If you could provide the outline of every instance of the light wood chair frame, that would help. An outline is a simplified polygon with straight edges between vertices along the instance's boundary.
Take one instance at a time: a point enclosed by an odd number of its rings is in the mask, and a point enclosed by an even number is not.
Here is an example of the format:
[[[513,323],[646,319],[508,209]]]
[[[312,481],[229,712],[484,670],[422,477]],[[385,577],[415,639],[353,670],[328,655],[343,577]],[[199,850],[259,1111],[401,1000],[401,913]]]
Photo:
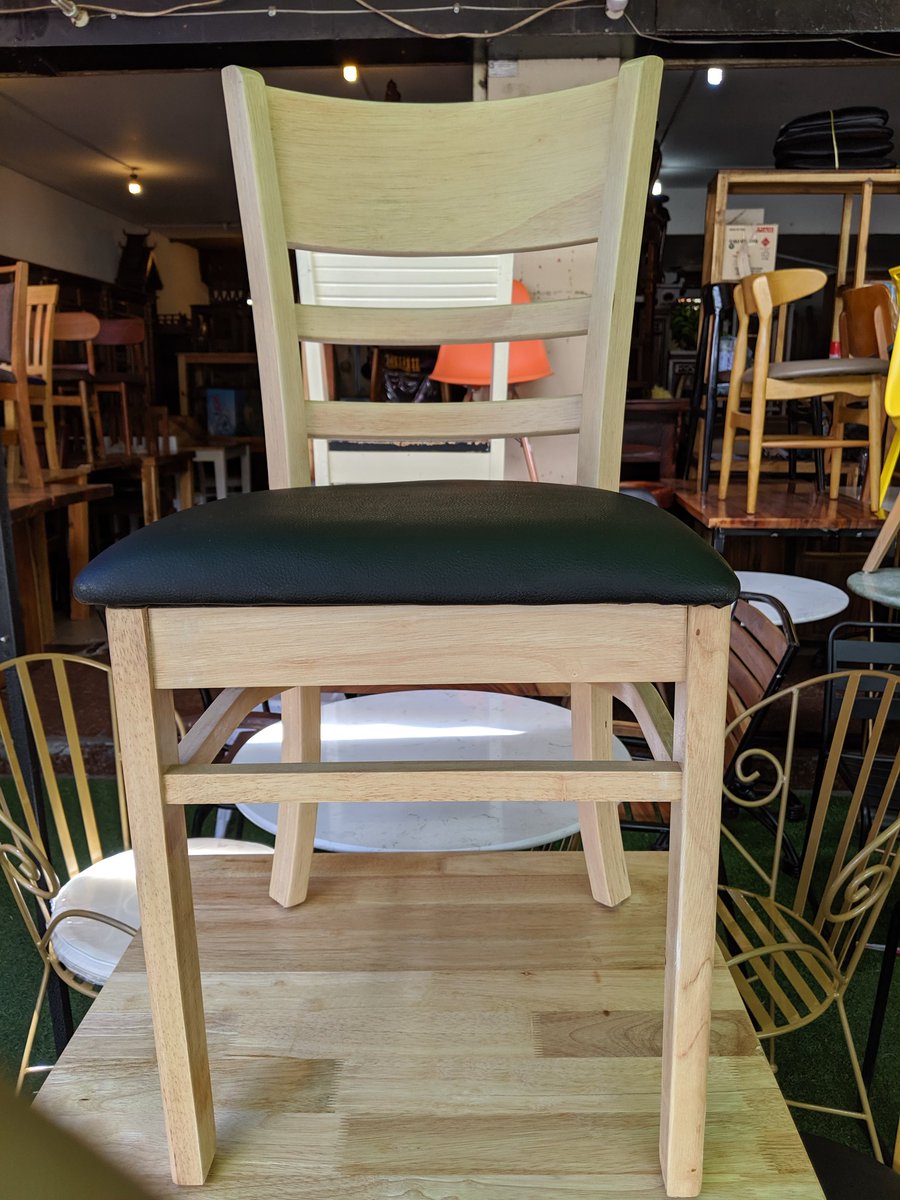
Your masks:
[[[879,510],[879,482],[881,471],[881,437],[884,376],[869,374],[835,376],[824,370],[821,375],[780,379],[769,377],[770,362],[783,362],[788,305],[820,290],[826,281],[823,271],[802,268],[751,275],[739,280],[733,291],[738,324],[726,412],[718,495],[721,500],[727,499],[737,436],[749,439],[747,473],[747,513],[756,512],[763,451],[769,448],[831,450],[829,497],[837,500],[840,488],[843,449],[856,447],[869,450],[868,495],[871,512]],[[766,412],[768,403],[833,396],[832,428],[828,435],[765,433]],[[751,381],[742,380],[748,364],[750,326],[753,315],[759,322]],[[845,426],[850,423],[867,425],[866,440],[844,437]],[[861,398],[869,401],[865,408],[853,407]],[[749,399],[749,409],[741,408]],[[776,331],[774,318],[779,313]]]
[[[725,735],[759,713],[777,707],[765,727],[784,730],[784,745],[748,748],[737,755],[735,787],[724,786],[725,796],[741,809],[758,811],[773,806],[776,817],[771,859],[761,863],[726,823],[722,835],[759,877],[764,892],[722,886],[718,904],[718,941],[760,1040],[768,1041],[774,1065],[774,1039],[810,1024],[836,1005],[860,1104],[858,1111],[805,1102],[788,1100],[792,1106],[864,1121],[877,1159],[884,1161],[846,1012],[844,997],[875,924],[900,871],[900,817],[885,825],[885,817],[900,775],[900,749],[895,752],[875,807],[871,825],[860,846],[857,836],[862,809],[900,681],[898,674],[871,670],[833,672],[807,680],[758,703],[734,721]],[[792,897],[787,898],[781,870],[798,719],[801,706],[816,688],[837,683],[845,688],[817,791],[812,798],[812,819]],[[881,691],[865,752],[844,816],[834,857],[826,862],[827,877],[817,874],[826,819],[842,784],[839,768],[854,709],[868,682]]]
[[[96,396],[92,383],[95,368],[94,359],[93,339],[100,330],[100,319],[86,311],[56,312],[53,342],[78,342],[84,345],[85,362],[77,364],[80,371],[79,377],[64,378],[64,368],[55,373],[55,379],[51,399],[53,409],[77,409],[81,418],[84,447],[84,466],[93,467],[95,458],[94,437],[92,433],[92,421],[96,438],[97,457],[105,457],[102,430]]]
[[[18,478],[21,466],[29,486],[40,487],[43,481],[43,474],[35,437],[31,408],[32,399],[42,401],[42,392],[28,381],[27,331],[28,327],[28,264],[22,260],[0,268],[0,283],[10,282],[13,286],[10,338],[10,361],[8,366],[15,380],[0,382],[0,399],[4,404],[4,444],[9,450],[7,461],[7,478],[12,483]]]
[[[203,1183],[215,1151],[215,1130],[182,805],[195,803],[280,802],[271,894],[282,905],[299,904],[307,893],[317,803],[341,800],[553,799],[578,801],[591,890],[600,903],[616,905],[630,893],[616,809],[619,801],[657,798],[673,803],[668,903],[660,1156],[667,1192],[673,1196],[696,1196],[701,1186],[712,971],[721,767],[729,630],[729,609],[660,604],[157,608],[109,608],[107,615],[142,914],[142,932],[173,1176],[179,1184]],[[268,88],[258,74],[228,67],[224,80],[257,332],[270,487],[308,486],[307,437],[421,441],[580,432],[578,477],[581,484],[618,489],[628,349],[661,63],[646,59],[626,64],[615,80],[562,93],[488,104],[392,106],[324,99]],[[575,762],[321,764],[318,691],[337,677],[368,685],[571,681]],[[303,402],[300,340],[366,345],[516,340],[588,335],[584,397],[423,405]],[[508,252],[594,242],[598,248],[593,298],[464,310],[396,310],[295,306],[287,251],[296,248],[416,255]],[[374,208],[371,195],[328,183],[348,154],[370,156],[378,140],[373,124],[408,155],[439,141],[447,181],[409,176]],[[283,762],[275,765],[206,766],[247,712],[266,695],[283,692]],[[660,761],[625,766],[611,760],[612,693],[631,705]],[[178,749],[172,731],[172,689],[201,686],[224,689]],[[675,684],[674,751],[670,759],[654,725],[650,682]],[[445,202],[455,180],[469,177],[475,153],[482,186],[461,206]],[[540,165],[520,153],[501,164],[496,146],[540,144]],[[375,172],[390,193],[392,176]]]

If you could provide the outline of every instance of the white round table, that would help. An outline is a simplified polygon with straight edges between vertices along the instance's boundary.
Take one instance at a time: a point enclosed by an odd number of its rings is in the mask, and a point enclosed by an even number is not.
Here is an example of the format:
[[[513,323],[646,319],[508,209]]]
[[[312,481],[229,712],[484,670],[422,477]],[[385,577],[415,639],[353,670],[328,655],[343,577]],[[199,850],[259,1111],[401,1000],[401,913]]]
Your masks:
[[[849,604],[849,596],[841,589],[821,581],[786,574],[738,570],[736,573],[741,585],[741,590],[774,596],[782,602],[796,625],[820,620],[841,613]],[[774,624],[781,624],[777,611],[771,606],[760,603],[756,605]]]
[[[492,692],[436,690],[383,693],[342,700],[322,706],[322,760],[328,762],[411,760],[563,760],[572,758],[571,715],[567,709],[540,700]],[[319,805],[315,843],[318,849],[337,851],[447,851],[527,849],[562,839],[578,831],[577,806],[571,802],[510,802],[328,803]],[[236,763],[280,762],[282,727],[279,721],[254,734],[233,758]],[[276,831],[277,804],[237,804],[240,813],[270,834]],[[629,759],[627,749],[615,738],[614,755],[620,761]]]

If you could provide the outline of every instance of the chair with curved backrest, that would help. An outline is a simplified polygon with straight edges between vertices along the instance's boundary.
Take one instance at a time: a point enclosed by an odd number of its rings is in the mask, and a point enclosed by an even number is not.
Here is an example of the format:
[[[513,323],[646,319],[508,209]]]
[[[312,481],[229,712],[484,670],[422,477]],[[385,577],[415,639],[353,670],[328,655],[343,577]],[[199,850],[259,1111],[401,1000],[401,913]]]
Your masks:
[[[180,806],[187,802],[279,802],[271,894],[281,905],[299,904],[307,895],[318,801],[565,797],[577,800],[592,894],[609,907],[624,901],[630,890],[615,806],[621,798],[673,800],[659,1158],[670,1195],[696,1195],[701,1182],[713,945],[721,735],[724,719],[729,607],[739,591],[734,574],[708,546],[668,513],[617,493],[628,349],[661,62],[644,58],[624,64],[617,78],[569,91],[490,103],[398,105],[336,100],[268,87],[258,74],[232,67],[223,76],[251,286],[272,491],[228,498],[160,521],[105,550],[77,582],[79,599],[106,607],[144,920],[142,929],[174,1178],[181,1184],[201,1184],[214,1154],[215,1137],[193,911]],[[319,762],[320,688],[341,678],[366,685],[425,685],[462,677],[470,683],[571,682],[576,763],[354,764],[337,773]],[[583,396],[574,398],[435,404],[305,403],[299,343],[411,346],[577,336],[588,335]],[[538,303],[442,309],[296,305],[290,269],[291,249],[420,257],[526,252],[575,244],[597,245],[593,295]],[[310,487],[306,437],[430,441],[539,434],[579,433],[579,486],[471,480]],[[223,687],[200,723],[215,750],[264,693],[282,692],[283,763],[199,768],[174,746],[170,688]],[[675,762],[616,764],[611,753],[612,692],[625,695],[641,717],[643,691],[655,679],[675,683]],[[390,172],[377,167],[401,154],[408,161],[428,158],[428,172]],[[346,187],[348,160],[366,176],[365,189]],[[476,176],[480,184],[459,204],[458,181]]]
[[[884,821],[900,774],[900,752],[896,747],[896,725],[890,719],[900,676],[883,672],[851,671],[804,681],[762,702],[745,716],[767,711],[765,746],[742,748],[735,765],[735,786],[725,785],[725,794],[738,809],[756,810],[771,806],[776,828],[771,857],[763,861],[746,848],[727,821],[722,831],[753,883],[721,888],[718,906],[719,943],[760,1040],[769,1041],[773,1062],[775,1039],[811,1023],[836,1004],[860,1103],[859,1110],[836,1109],[798,1100],[794,1105],[865,1121],[876,1157],[882,1160],[880,1148],[845,1009],[844,998],[866,944],[900,869],[900,818]],[[816,704],[820,688],[830,684],[842,691],[841,709],[811,803],[812,815],[797,879],[781,871],[784,828],[795,760],[795,737],[801,707]],[[875,680],[881,692],[873,715],[870,747],[847,797],[838,773],[854,705]],[[890,769],[877,797],[869,832],[859,835],[861,811],[869,788],[872,764],[880,746],[890,757]]]
[[[829,496],[835,500],[839,494],[843,448],[854,447],[868,450],[869,506],[873,512],[879,509],[879,480],[881,469],[881,415],[884,378],[888,365],[877,357],[783,361],[787,306],[820,290],[827,279],[822,271],[803,268],[746,276],[735,285],[734,298],[739,321],[726,413],[718,498],[727,499],[736,437],[749,438],[746,512],[755,513],[764,448],[832,450]],[[769,402],[818,398],[834,394],[831,432],[825,434],[765,433]],[[758,332],[753,367],[747,367],[751,318],[758,317]],[[867,424],[867,440],[846,438],[845,424]],[[742,408],[742,401],[749,401],[749,409]],[[858,407],[860,399],[868,403]]]
[[[129,389],[140,393],[143,406],[150,402],[145,320],[141,317],[102,318],[99,332],[94,340],[97,367],[94,382],[94,391],[99,407],[102,396],[111,395],[117,403],[116,418],[107,426],[104,422],[103,429],[115,444],[122,444],[121,453],[127,456],[132,453],[132,413]]]
[[[29,1065],[51,970],[71,989],[94,998],[115,967],[140,924],[121,765],[110,667],[93,660],[66,654],[33,654],[0,663],[3,702],[0,706],[0,744],[14,784],[12,794],[0,793],[0,864],[28,932],[44,965],[18,1074],[17,1089],[21,1089],[27,1075],[50,1069]],[[12,706],[20,702],[35,748],[45,802],[46,842],[39,818],[30,803],[13,731]],[[110,740],[115,776],[103,790],[93,787],[87,770],[91,752],[81,714],[89,714],[90,735],[105,734]],[[266,846],[223,839],[198,838],[189,842],[189,854],[268,852]],[[65,752],[56,747],[59,740],[65,743]]]
[[[97,453],[101,458],[104,454],[102,435],[92,385],[95,371],[93,341],[101,329],[100,320],[91,313],[82,311],[56,313],[53,336],[54,346],[66,346],[70,351],[63,362],[54,362],[51,402],[53,409],[77,409],[81,418],[83,452],[79,451],[81,463],[91,466],[94,462],[94,442],[91,431],[91,420],[93,415],[97,437]],[[82,355],[81,361],[73,359],[73,352]],[[62,462],[61,448],[58,443],[57,453]]]
[[[894,427],[892,438],[886,453],[880,481],[880,500],[883,505],[900,453],[900,340],[895,336],[890,358],[884,398],[885,410]]]

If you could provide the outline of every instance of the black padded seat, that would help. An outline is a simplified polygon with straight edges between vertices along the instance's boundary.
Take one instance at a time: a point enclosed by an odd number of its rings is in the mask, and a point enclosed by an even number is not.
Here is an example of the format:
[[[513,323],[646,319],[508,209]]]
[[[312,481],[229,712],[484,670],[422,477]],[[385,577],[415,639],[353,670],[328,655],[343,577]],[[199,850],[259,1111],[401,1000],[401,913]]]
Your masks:
[[[16,376],[12,371],[4,367],[0,367],[0,382],[8,383],[12,383],[16,382]],[[46,381],[42,377],[28,375],[27,382],[34,385],[44,385]]]
[[[850,376],[869,375],[886,375],[888,370],[888,362],[879,358],[866,358],[860,357],[811,360],[797,360],[769,364],[768,379],[783,380],[802,379],[822,375]],[[742,374],[742,383],[751,383],[753,378],[753,367]]]
[[[511,482],[427,481],[298,488],[238,495],[184,511],[147,526],[104,551],[80,573],[74,595],[84,604],[120,607],[296,605],[642,603],[725,606],[736,600],[740,583],[723,559],[675,517],[638,499],[585,487]]]

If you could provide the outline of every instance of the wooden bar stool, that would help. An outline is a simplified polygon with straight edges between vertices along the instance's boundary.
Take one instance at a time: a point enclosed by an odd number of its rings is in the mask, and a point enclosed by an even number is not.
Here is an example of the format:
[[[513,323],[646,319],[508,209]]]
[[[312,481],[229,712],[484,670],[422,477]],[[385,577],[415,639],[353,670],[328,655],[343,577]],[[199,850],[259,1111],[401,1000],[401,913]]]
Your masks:
[[[335,100],[269,88],[258,74],[231,67],[225,71],[225,91],[254,305],[272,491],[235,496],[160,521],[105,551],[79,578],[79,598],[106,607],[142,912],[142,929],[174,1178],[182,1184],[203,1182],[214,1153],[215,1135],[183,812],[187,803],[280,802],[271,895],[286,907],[306,898],[317,802],[336,800],[567,799],[577,801],[590,889],[598,903],[617,906],[630,894],[616,805],[638,799],[672,802],[660,1143],[661,1170],[670,1196],[694,1196],[701,1187],[729,616],[739,585],[726,563],[672,515],[617,492],[630,330],[661,64],[645,58],[626,64],[616,79],[563,92],[489,104],[389,105]],[[443,684],[461,677],[472,683],[571,682],[575,762],[320,764],[319,689],[338,678],[366,686]],[[304,403],[299,342],[408,346],[588,335],[583,397],[437,404]],[[516,252],[585,243],[597,244],[593,295],[526,305],[424,309],[295,305],[288,248],[418,256]],[[423,441],[579,433],[578,486],[467,480],[310,487],[306,437]],[[207,766],[231,731],[262,696],[283,692],[283,763]],[[629,702],[662,762],[612,761],[612,693]],[[225,689],[178,747],[174,742],[171,688],[202,686]],[[675,683],[674,751],[669,762],[643,686],[658,679]],[[428,173],[375,170],[401,153],[405,161],[434,163]],[[366,171],[366,189],[346,187],[347,161]],[[480,186],[459,206],[457,181],[477,177]]]

